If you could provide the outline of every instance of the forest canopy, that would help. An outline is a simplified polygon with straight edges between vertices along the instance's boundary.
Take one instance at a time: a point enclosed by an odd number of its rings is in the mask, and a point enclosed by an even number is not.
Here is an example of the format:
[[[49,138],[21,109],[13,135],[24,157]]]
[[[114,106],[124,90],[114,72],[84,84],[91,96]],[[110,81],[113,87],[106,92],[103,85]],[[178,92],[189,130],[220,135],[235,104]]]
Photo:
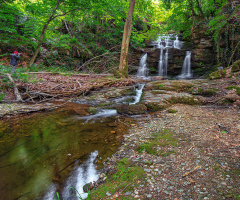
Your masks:
[[[102,65],[107,66],[117,66],[119,61],[119,56],[120,46],[129,5],[130,0],[33,0],[3,0],[0,4],[0,40],[1,50],[0,54],[5,54],[14,49],[29,52],[29,61],[38,48],[41,55],[45,57],[45,64],[52,65],[71,61],[72,65],[76,67],[79,63],[79,59],[75,62],[74,58],[79,57],[82,64],[90,59],[111,51],[116,53],[105,59]],[[206,30],[206,34],[212,35],[216,45],[216,50],[219,60],[226,63],[223,56],[229,57],[236,45],[228,45],[230,49],[229,53],[223,51],[219,44],[223,32],[231,32],[233,36],[239,32],[239,15],[238,6],[233,8],[231,0],[142,0],[137,0],[133,14],[133,26],[130,43],[130,50],[144,47],[146,41],[157,39],[158,34],[169,33],[177,34],[182,33],[187,40],[194,40],[194,36],[196,29],[200,27]],[[56,62],[57,53],[62,55],[59,62]]]

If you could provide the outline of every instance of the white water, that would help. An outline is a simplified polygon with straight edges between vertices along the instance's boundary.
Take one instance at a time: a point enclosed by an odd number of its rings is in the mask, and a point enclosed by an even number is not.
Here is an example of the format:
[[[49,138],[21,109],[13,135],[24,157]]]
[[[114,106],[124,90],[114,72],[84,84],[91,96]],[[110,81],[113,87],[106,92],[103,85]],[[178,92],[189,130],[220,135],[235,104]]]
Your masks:
[[[135,98],[134,102],[130,103],[129,104],[129,105],[138,103],[140,100],[142,93],[143,87],[144,89],[145,84],[138,84],[138,90],[136,87],[136,96],[133,98]]]
[[[167,76],[168,60],[168,48],[170,47],[169,44],[170,44],[169,40],[169,36],[168,35],[165,39],[166,46],[165,48],[163,44],[162,43],[160,38],[157,40],[160,41],[159,46],[158,44],[158,48],[160,48],[160,57],[158,65],[158,74],[159,76],[163,76],[165,77]],[[164,49],[166,49],[165,54],[164,56]]]
[[[42,199],[43,200],[53,200],[56,192],[57,192],[57,185],[53,184],[51,185],[50,185],[46,194]]]
[[[168,49],[166,49],[164,60],[164,65],[163,76],[166,77],[167,76],[168,62]]]
[[[182,79],[186,78],[190,78],[192,77],[191,68],[191,52],[189,51],[186,52],[186,57],[185,57],[183,65],[181,74],[178,76],[177,77],[177,78]]]
[[[88,194],[83,191],[83,186],[88,183],[95,181],[97,181],[99,176],[99,172],[96,169],[96,165],[94,164],[94,160],[95,160],[98,154],[98,151],[93,151],[95,152],[92,152],[87,161],[85,161],[82,165],[78,166],[77,165],[68,179],[65,185],[62,193],[63,199],[75,200],[79,199],[78,197],[80,194],[81,198],[86,199],[88,195]],[[70,188],[74,188],[77,190],[72,189],[68,189]]]
[[[180,41],[178,40],[178,36],[176,36],[176,40],[174,42],[174,48],[179,49],[180,49]]]
[[[105,117],[109,117],[112,116],[117,115],[117,111],[114,109],[104,109],[102,110],[96,114],[83,116],[84,117],[79,117],[82,119],[86,119],[87,121],[87,122],[92,119],[95,118]]]
[[[170,47],[169,44],[170,40],[169,42],[169,38],[170,36],[169,35],[165,38],[166,48]]]
[[[147,53],[143,56],[141,57],[143,58],[141,58],[137,74],[138,77],[146,77],[148,73],[147,62],[146,64],[147,58]]]
[[[162,46],[161,45],[160,58],[158,66],[158,74],[159,76],[163,76],[163,51],[164,47]]]
[[[64,200],[80,200],[79,195],[80,195],[82,199],[86,199],[88,195],[88,194],[83,191],[83,186],[88,183],[95,181],[97,181],[99,176],[99,172],[96,170],[96,166],[94,162],[98,154],[98,151],[93,151],[90,155],[87,161],[86,161],[78,167],[76,163],[76,165],[72,172],[70,176],[67,180],[65,184],[62,192],[62,196]],[[56,199],[58,198],[54,197],[57,191],[57,185],[53,184],[49,187],[48,191],[42,200],[51,200]]]

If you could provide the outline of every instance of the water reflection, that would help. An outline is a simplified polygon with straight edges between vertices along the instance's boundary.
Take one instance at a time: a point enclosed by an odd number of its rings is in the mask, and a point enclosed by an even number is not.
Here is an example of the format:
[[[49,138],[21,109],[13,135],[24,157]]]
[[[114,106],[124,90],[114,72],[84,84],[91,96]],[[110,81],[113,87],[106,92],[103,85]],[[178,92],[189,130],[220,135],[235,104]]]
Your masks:
[[[86,123],[86,119],[82,119],[77,115],[69,111],[61,111],[45,114],[39,114],[30,118],[13,122],[5,122],[0,124],[0,140],[1,144],[0,149],[0,193],[1,199],[5,199],[9,200],[16,199],[42,199],[45,193],[45,198],[49,199],[55,191],[59,191],[62,195],[61,189],[66,188],[65,180],[70,178],[74,172],[78,174],[75,186],[80,190],[81,186],[80,182],[86,182],[85,178],[80,175],[82,170],[85,174],[89,173],[96,177],[98,173],[93,170],[94,166],[92,159],[97,160],[100,164],[116,150],[120,144],[121,135],[127,133],[127,128],[122,123],[118,123],[114,117],[106,118]],[[84,161],[91,164],[86,168]],[[46,192],[48,187],[52,194]],[[83,166],[79,168],[76,166]]]

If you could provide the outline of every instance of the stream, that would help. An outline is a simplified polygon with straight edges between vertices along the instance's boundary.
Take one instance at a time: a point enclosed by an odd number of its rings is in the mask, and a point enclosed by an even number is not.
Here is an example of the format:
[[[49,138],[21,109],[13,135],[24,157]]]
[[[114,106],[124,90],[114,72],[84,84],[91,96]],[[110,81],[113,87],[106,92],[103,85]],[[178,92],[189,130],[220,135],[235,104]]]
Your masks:
[[[123,118],[117,115],[116,110],[102,110],[99,114],[84,116],[78,114],[71,109],[58,109],[58,110],[45,113],[39,113],[30,117],[20,118],[0,122],[0,177],[0,193],[1,199],[11,200],[16,199],[41,199],[45,200],[52,199],[58,191],[62,199],[67,199],[77,191],[68,190],[71,186],[80,192],[82,197],[86,198],[86,194],[83,193],[82,186],[89,182],[98,180],[99,170],[103,166],[103,162],[115,152],[121,144],[120,142],[124,134],[128,133],[128,127],[125,123],[131,123],[132,119]],[[72,196],[71,199],[79,199]]]

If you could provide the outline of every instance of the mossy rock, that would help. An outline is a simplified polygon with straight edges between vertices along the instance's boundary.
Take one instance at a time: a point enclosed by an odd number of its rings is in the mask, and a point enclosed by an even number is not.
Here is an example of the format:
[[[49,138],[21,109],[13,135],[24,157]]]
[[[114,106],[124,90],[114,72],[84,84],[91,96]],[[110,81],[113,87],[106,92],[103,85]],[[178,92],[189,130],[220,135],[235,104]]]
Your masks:
[[[181,104],[192,105],[196,105],[200,104],[200,100],[198,99],[193,98],[195,97],[186,97],[184,96],[180,97],[176,97],[174,96],[166,100],[171,104],[179,104],[177,103]]]
[[[156,102],[149,102],[145,104],[148,110],[153,112],[157,111],[161,111],[168,107],[168,105],[166,104],[160,104]]]
[[[219,70],[214,72],[209,75],[210,80],[216,79],[220,79],[225,77],[226,75],[226,70],[222,69]]]
[[[96,114],[97,112],[97,108],[93,107],[89,107],[88,112],[91,114]]]
[[[147,111],[147,107],[145,105],[141,104],[137,104],[127,105],[124,104],[117,107],[117,112],[120,114],[126,114],[133,115],[142,114],[146,112]]]
[[[179,111],[172,109],[168,109],[168,113],[175,113]]]
[[[236,60],[238,61],[235,61],[231,67],[231,72],[236,72],[240,71],[240,60]]]
[[[207,89],[206,90],[201,88],[198,88],[198,93],[196,93],[205,97],[209,97],[214,96],[217,94],[218,89],[213,88]]]

